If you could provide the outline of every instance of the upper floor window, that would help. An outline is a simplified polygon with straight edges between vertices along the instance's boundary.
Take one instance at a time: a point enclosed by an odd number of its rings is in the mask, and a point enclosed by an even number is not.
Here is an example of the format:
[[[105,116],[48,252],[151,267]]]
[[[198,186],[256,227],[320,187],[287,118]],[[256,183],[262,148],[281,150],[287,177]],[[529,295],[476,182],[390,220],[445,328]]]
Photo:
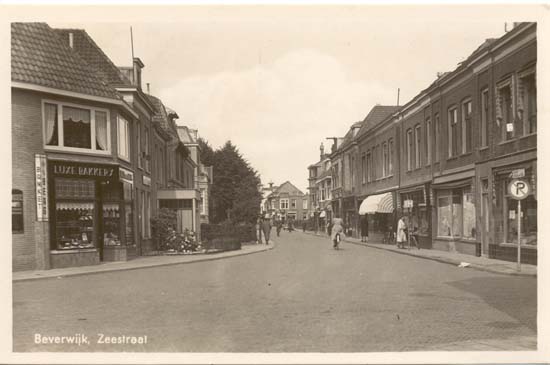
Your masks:
[[[289,200],[287,199],[281,199],[280,202],[280,209],[288,209],[289,207]]]
[[[435,162],[439,162],[440,147],[440,118],[439,113],[435,113],[437,114],[434,114],[434,129],[435,127],[434,134],[434,143],[435,151],[434,160]]]
[[[472,148],[472,136],[471,129],[472,123],[471,119],[472,113],[472,104],[471,99],[462,103],[462,154],[466,153],[471,152]]]
[[[361,159],[361,168],[362,184],[365,184],[366,182],[366,157],[364,154]]]
[[[355,156],[351,156],[350,161],[349,171],[350,171],[351,186],[352,190],[354,190],[356,183],[355,178],[356,178],[355,160]]]
[[[382,176],[384,176],[384,177],[389,175],[389,163],[388,148],[388,144],[386,143],[384,143],[382,149],[383,159],[382,172]]]
[[[458,111],[456,107],[449,109],[448,116],[448,156],[450,157],[458,155],[458,123],[457,125],[458,117]]]
[[[389,141],[388,154],[388,171],[389,175],[392,175],[393,173],[393,160],[394,152],[393,139],[390,139]]]
[[[83,107],[79,105],[62,103],[48,102],[43,103],[44,133],[44,142],[47,147],[61,150],[76,151],[86,150],[91,152],[107,154],[110,150],[110,143],[109,112],[105,109]]]
[[[308,203],[307,198],[304,197],[302,201],[302,209],[306,210],[307,208],[308,210]]]
[[[296,209],[297,205],[296,204],[296,199],[291,199],[290,204],[290,205],[292,209]]]
[[[372,156],[371,152],[367,152],[366,165],[367,182],[371,182],[373,177],[372,174]]]
[[[122,116],[118,115],[117,119],[118,123],[118,153],[119,157],[129,161],[130,159],[130,143],[129,145],[130,129],[129,122],[124,118]]]
[[[407,167],[407,171],[408,171],[412,170],[413,164],[413,160],[412,162],[413,157],[412,153],[413,147],[413,134],[412,129],[408,129],[406,133],[406,147]]]
[[[497,87],[496,94],[496,116],[497,122],[500,126],[501,130],[501,136],[502,140],[509,140],[515,137],[514,128],[514,114],[513,91],[513,85],[512,78],[500,83]]]
[[[431,119],[428,117],[426,120],[426,163],[427,165],[431,164],[432,156],[432,128]]]
[[[421,148],[420,150],[421,142],[421,126],[416,124],[415,129],[415,168],[420,168],[421,166]]]
[[[488,128],[489,122],[488,124],[489,106],[489,90],[486,88],[481,91],[481,107],[480,140],[480,146],[485,148],[488,144]]]
[[[519,75],[518,90],[518,110],[524,135],[536,133],[537,125],[537,105],[536,98],[537,94],[536,87],[536,77],[534,68],[532,68]]]
[[[146,128],[144,130],[144,149],[143,153],[145,154],[145,161],[144,166],[145,164],[145,170],[148,172],[150,172],[150,161],[149,142],[149,130],[150,129]]]
[[[136,142],[137,150],[137,155],[138,167],[142,169],[143,165],[142,161],[144,158],[142,151],[141,142],[142,142],[141,137],[141,124],[137,124],[136,127],[136,134],[137,144]]]

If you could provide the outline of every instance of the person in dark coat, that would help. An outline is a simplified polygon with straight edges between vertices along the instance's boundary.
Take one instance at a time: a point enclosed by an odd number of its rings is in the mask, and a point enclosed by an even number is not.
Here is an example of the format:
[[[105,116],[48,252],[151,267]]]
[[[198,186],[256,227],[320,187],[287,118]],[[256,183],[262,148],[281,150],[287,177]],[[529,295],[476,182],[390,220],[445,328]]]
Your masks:
[[[365,214],[361,219],[361,242],[367,242],[368,238],[368,216]]]
[[[261,225],[263,233],[265,238],[266,244],[267,245],[269,244],[271,228],[272,228],[271,221],[269,218],[265,217],[264,217]]]

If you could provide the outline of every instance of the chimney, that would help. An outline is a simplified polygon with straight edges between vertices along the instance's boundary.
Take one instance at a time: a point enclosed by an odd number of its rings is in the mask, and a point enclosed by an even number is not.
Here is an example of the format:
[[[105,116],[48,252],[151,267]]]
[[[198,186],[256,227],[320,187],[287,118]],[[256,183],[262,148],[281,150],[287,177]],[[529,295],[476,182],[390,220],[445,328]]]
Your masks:
[[[320,148],[320,159],[323,159],[324,157],[324,147],[323,143],[321,143]]]
[[[71,32],[69,32],[69,46],[72,50],[74,47],[74,34]]]
[[[150,83],[146,83],[147,89],[147,94],[150,94]]]
[[[141,72],[144,67],[144,65],[142,61],[138,57],[134,57],[133,60],[133,83],[140,91],[142,90],[141,83]]]

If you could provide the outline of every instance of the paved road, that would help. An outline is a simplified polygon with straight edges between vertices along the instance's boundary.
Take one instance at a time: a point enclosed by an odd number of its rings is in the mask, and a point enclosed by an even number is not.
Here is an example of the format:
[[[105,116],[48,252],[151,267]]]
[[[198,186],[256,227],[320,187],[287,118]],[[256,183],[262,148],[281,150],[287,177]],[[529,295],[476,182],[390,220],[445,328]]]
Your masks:
[[[333,251],[327,239],[295,232],[284,232],[277,240],[277,247],[271,251],[216,261],[83,276],[14,283],[14,351],[134,351],[223,352],[343,352],[453,350],[523,350],[536,348],[536,278],[492,274],[346,243],[340,251]],[[88,337],[90,345],[34,344],[36,334],[47,336],[67,336],[82,334]],[[147,336],[147,344],[96,344],[99,332],[109,336]]]

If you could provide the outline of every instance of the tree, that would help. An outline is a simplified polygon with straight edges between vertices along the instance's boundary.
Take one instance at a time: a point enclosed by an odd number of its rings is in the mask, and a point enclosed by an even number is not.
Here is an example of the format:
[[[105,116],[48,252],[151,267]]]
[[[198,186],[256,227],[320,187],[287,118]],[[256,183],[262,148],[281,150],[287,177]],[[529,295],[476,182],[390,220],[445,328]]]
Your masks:
[[[211,191],[211,216],[212,222],[217,223],[227,220],[237,223],[246,222],[253,223],[259,213],[261,200],[260,179],[257,173],[242,156],[236,147],[228,140],[224,146],[214,151],[210,154],[212,150],[206,141],[202,142],[206,152],[201,158],[206,165],[206,161],[211,162],[214,172],[213,184]]]

